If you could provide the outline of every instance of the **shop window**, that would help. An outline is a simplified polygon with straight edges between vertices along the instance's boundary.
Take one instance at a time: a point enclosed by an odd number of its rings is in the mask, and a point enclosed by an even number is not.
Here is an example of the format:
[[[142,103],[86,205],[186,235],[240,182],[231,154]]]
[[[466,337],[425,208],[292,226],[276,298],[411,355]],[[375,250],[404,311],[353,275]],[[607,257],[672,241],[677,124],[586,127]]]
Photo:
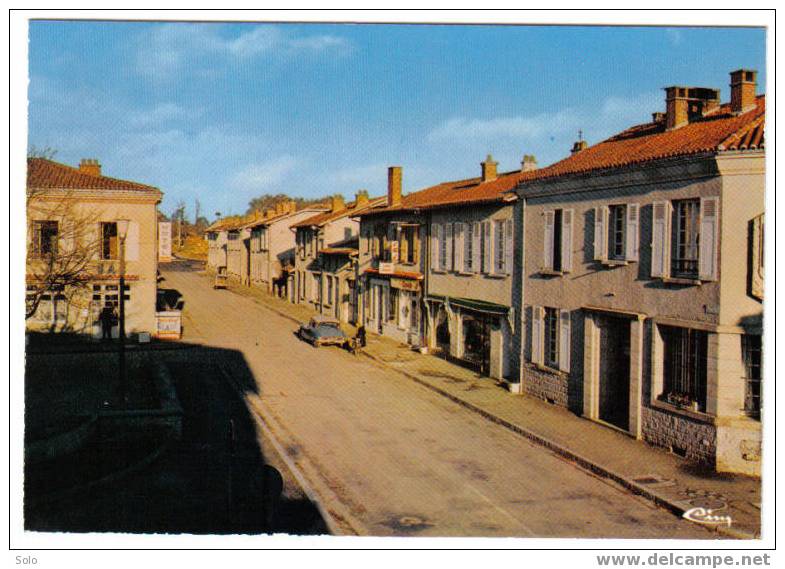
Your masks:
[[[745,372],[745,413],[749,416],[758,419],[760,418],[762,399],[762,337],[759,335],[749,335],[745,334],[741,336],[742,350],[742,355]]]
[[[708,332],[687,328],[664,326],[659,326],[663,342],[663,391],[660,398],[669,403],[699,411],[706,411]]]

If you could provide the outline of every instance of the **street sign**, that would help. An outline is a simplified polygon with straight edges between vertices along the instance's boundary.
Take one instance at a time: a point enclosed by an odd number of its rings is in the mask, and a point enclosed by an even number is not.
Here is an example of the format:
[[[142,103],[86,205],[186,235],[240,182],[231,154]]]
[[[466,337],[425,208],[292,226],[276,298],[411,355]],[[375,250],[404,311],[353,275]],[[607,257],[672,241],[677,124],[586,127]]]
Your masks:
[[[379,265],[379,273],[382,274],[393,274],[394,272],[394,263],[386,262],[380,262]]]

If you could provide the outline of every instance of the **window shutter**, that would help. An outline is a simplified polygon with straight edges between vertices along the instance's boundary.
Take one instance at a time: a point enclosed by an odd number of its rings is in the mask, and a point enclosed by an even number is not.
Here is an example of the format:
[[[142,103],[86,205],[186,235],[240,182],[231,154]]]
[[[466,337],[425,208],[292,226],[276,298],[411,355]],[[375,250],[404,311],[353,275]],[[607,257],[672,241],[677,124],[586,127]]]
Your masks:
[[[511,219],[505,221],[505,272],[508,274],[513,274],[514,252],[513,220]]]
[[[464,224],[460,222],[454,223],[454,270],[459,272],[464,270]]]
[[[567,310],[560,310],[560,324],[559,331],[560,335],[559,342],[559,368],[561,371],[568,372],[570,371],[570,358],[571,350],[570,346],[571,334],[571,325],[570,312]]]
[[[414,249],[413,254],[413,259],[414,263],[419,265],[420,261],[420,231],[422,230],[422,226],[417,226],[414,230],[414,234],[413,245]]]
[[[608,217],[608,208],[604,206],[595,207],[594,214],[594,260],[599,261],[607,261],[608,237],[607,219]]]
[[[439,224],[431,224],[431,270],[438,270],[439,268],[440,241],[441,227]]]
[[[64,219],[58,226],[58,246],[62,252],[68,254],[76,251],[77,233],[80,229],[74,221],[69,219]]]
[[[476,273],[480,272],[481,258],[481,224],[478,222],[473,222],[473,228],[472,239],[473,239],[472,262],[472,272]]]
[[[548,269],[553,269],[554,228],[554,211],[546,211],[544,214],[545,218],[544,235],[544,257],[543,268]]]
[[[129,221],[125,243],[125,255],[127,261],[139,261],[139,224],[135,221]]]
[[[566,273],[571,271],[572,267],[572,260],[573,256],[572,245],[573,240],[572,236],[573,232],[573,219],[574,209],[564,209],[562,216],[562,231],[561,240],[562,262],[562,271]]]
[[[453,223],[446,223],[444,227],[446,243],[446,259],[444,265],[446,270],[450,271],[453,270]]]
[[[531,337],[531,363],[542,364],[543,330],[543,322],[542,307],[536,306],[532,306],[531,309],[532,316]]]
[[[639,261],[639,204],[635,203],[627,205],[625,256],[626,261]]]
[[[492,260],[492,249],[491,226],[491,222],[486,221],[482,222],[483,232],[483,246],[482,273],[488,273],[492,272],[491,266]]]
[[[701,198],[700,213],[699,256],[699,279],[709,281],[716,280],[717,276],[717,255],[718,211],[719,201],[717,197]]]
[[[669,276],[670,252],[670,215],[671,207],[670,203],[666,201],[653,203],[652,244],[651,277],[662,277]]]

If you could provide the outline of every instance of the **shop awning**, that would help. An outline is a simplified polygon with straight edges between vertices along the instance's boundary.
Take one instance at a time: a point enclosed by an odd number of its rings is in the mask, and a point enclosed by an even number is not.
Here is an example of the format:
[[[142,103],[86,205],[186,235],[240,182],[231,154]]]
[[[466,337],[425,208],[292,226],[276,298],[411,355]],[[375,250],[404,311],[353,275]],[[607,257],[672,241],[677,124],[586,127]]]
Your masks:
[[[448,297],[441,295],[429,294],[426,300],[431,300],[449,304],[455,306],[457,306],[478,312],[497,315],[508,315],[510,307],[490,302],[472,299],[457,297]]]

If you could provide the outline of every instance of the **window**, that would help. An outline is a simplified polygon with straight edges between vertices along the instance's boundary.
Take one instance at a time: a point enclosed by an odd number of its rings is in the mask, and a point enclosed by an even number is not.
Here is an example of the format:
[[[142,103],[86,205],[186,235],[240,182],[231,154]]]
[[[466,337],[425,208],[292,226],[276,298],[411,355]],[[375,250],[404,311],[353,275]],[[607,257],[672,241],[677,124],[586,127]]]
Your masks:
[[[677,277],[697,278],[698,274],[700,200],[682,200],[674,202],[673,215],[673,226],[674,227],[671,274]]]
[[[373,251],[373,259],[381,259],[383,255],[385,250],[386,240],[386,227],[382,224],[377,224],[374,228]]]
[[[117,224],[114,222],[101,223],[101,259],[116,259],[119,257],[118,252],[118,237]]]
[[[494,222],[495,236],[495,250],[494,273],[501,274],[505,272],[505,226],[503,220],[497,220]]]
[[[616,260],[621,260],[625,259],[625,235],[626,205],[613,205],[609,207],[609,224],[608,247],[608,258]]]
[[[392,288],[386,288],[387,306],[387,312],[386,316],[387,321],[392,322],[397,322],[397,319],[399,307],[399,290]]]
[[[745,371],[745,403],[744,410],[747,415],[754,418],[759,419],[760,417],[762,398],[762,337],[759,335],[751,335],[745,334],[741,336],[742,357]]]
[[[311,299],[314,303],[319,301],[321,285],[320,275],[316,274],[312,274],[312,280],[313,286],[311,292]]]
[[[707,380],[707,360],[708,334],[703,331],[693,329],[667,326],[660,326],[661,335],[663,340],[663,392],[660,397],[665,401],[682,407],[686,407],[705,412],[706,408]]]
[[[470,222],[465,225],[464,250],[464,271],[468,273],[474,272],[475,269],[473,261],[474,251],[474,225],[476,224]]]
[[[37,256],[43,256],[57,254],[58,250],[58,221],[33,221],[33,234],[32,253]]]
[[[419,256],[418,252],[419,246],[419,242],[418,235],[419,227],[415,225],[402,225],[399,237],[399,262],[405,264],[416,264],[419,260]]]
[[[558,316],[558,311],[556,308],[544,307],[544,357],[545,365],[550,367],[557,368],[559,363],[558,328],[559,321]]]
[[[544,264],[543,268],[545,272],[564,273],[569,272],[572,267],[572,229],[573,209],[556,209],[544,212],[545,222],[544,251]]]
[[[445,224],[440,226],[439,235],[439,270],[446,270],[448,264],[447,251],[447,225]]]

